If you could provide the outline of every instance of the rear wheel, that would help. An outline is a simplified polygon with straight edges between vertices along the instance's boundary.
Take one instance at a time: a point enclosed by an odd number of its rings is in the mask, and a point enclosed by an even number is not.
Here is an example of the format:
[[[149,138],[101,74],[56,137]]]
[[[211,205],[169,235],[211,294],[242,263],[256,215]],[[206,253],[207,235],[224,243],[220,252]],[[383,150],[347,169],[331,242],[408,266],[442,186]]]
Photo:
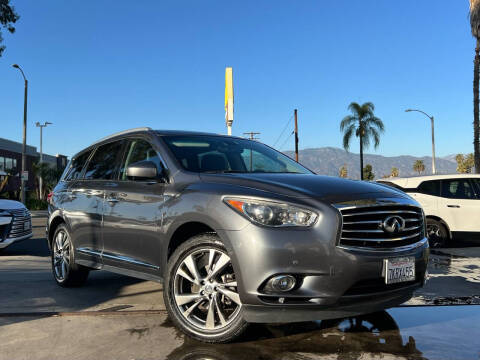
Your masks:
[[[53,276],[58,285],[65,287],[81,286],[86,282],[89,273],[89,269],[80,265],[74,264],[74,250],[70,235],[65,225],[61,224],[56,229],[52,243],[51,259]]]
[[[164,292],[165,303],[169,314],[175,325],[188,335],[201,341],[214,343],[229,342],[241,335],[248,324],[242,319],[242,304],[239,296],[236,278],[229,255],[217,236],[208,234],[193,237],[180,246],[169,259]]]
[[[446,227],[440,222],[436,220],[427,218],[427,234],[429,242],[430,247],[435,248],[442,247],[446,245],[449,239],[449,236]]]

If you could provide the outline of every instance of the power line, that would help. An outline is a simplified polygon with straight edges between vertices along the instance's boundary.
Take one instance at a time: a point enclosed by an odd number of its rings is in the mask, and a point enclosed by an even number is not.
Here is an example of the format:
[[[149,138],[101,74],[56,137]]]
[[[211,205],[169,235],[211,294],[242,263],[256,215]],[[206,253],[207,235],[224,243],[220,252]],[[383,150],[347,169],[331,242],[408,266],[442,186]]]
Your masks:
[[[279,148],[280,151],[284,146],[289,140],[290,140],[291,136],[296,132],[292,131],[289,136],[288,136],[284,142]]]
[[[294,116],[295,115],[292,115],[287,122],[285,126],[280,135],[275,142],[272,147],[276,147],[275,146],[280,140],[284,133],[288,127]]]

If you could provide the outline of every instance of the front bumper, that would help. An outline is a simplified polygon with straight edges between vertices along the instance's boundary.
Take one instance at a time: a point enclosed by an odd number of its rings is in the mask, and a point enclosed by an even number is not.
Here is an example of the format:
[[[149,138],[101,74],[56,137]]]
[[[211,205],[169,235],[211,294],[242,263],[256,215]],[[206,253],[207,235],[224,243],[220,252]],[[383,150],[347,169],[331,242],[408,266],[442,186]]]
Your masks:
[[[410,246],[384,251],[348,248],[337,246],[337,236],[340,225],[338,219],[325,213],[323,218],[311,229],[275,229],[251,225],[240,231],[218,231],[229,251],[237,278],[239,294],[244,306],[244,318],[250,322],[288,322],[325,319],[355,315],[377,311],[403,303],[411,297],[414,290],[423,285],[428,262],[429,251],[428,242],[426,238]],[[415,257],[416,281],[395,285],[385,285],[383,270],[384,258]],[[282,274],[290,274],[296,277],[299,283],[292,291],[285,293],[265,293],[263,286],[268,278]]]
[[[19,237],[11,238],[7,238],[4,240],[0,242],[0,249],[6,248],[7,247],[16,242],[17,242],[29,239],[30,238],[33,236],[33,233],[29,233],[29,234]]]

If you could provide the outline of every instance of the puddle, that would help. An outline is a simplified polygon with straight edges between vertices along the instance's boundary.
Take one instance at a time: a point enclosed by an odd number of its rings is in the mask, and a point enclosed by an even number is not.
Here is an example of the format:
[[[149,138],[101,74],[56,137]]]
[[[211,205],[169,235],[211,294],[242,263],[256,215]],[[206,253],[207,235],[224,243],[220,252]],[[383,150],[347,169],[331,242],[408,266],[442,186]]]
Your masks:
[[[181,334],[177,334],[184,339],[184,344],[175,350],[167,356],[167,360],[231,360],[249,360],[260,359],[264,360],[311,359],[359,359],[369,355],[382,356],[387,353],[398,359],[425,359],[421,351],[417,349],[415,339],[411,337],[404,339],[396,322],[386,311],[373,314],[344,319],[281,325],[251,325],[243,339],[236,343],[211,345],[195,341]],[[162,326],[173,326],[170,322]]]

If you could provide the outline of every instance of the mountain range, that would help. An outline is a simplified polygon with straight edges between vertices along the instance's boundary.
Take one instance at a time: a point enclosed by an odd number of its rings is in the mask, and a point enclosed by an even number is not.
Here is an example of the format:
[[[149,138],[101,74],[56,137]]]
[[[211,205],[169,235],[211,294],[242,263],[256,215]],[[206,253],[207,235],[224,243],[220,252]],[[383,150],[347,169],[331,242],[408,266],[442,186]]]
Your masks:
[[[360,165],[359,154],[350,152],[347,152],[343,149],[332,147],[323,147],[299,150],[299,162],[308,168],[321,175],[338,176],[340,167],[346,165],[349,179],[360,179]],[[371,154],[364,154],[364,166],[368,164],[372,165],[376,180],[391,173],[392,166],[398,168],[400,177],[418,176],[419,174],[413,170],[413,165],[416,160],[422,160],[425,166],[425,170],[421,175],[431,174],[431,157],[426,156],[422,157],[417,157],[405,155],[389,157]],[[436,166],[438,174],[452,174],[456,173],[457,165],[455,161],[455,155],[449,155],[442,158],[436,157]],[[292,158],[295,156],[294,151],[286,151],[285,154]]]

